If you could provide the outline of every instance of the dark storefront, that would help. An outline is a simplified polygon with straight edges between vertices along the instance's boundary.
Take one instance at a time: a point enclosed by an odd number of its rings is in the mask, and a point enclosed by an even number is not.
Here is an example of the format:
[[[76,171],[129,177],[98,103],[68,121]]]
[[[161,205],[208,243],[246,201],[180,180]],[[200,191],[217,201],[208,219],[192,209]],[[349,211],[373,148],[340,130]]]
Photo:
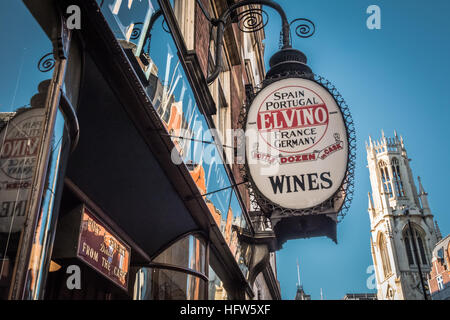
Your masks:
[[[208,130],[215,127],[211,118],[221,106],[214,103],[205,80],[202,55],[188,50],[174,11],[180,10],[178,1],[154,0],[129,2],[116,0],[40,1],[4,1],[0,6],[15,16],[14,21],[4,21],[15,33],[3,36],[14,55],[3,51],[1,59],[14,61],[7,80],[2,76],[8,92],[1,104],[0,123],[3,141],[2,166],[16,164],[10,171],[2,172],[1,217],[1,259],[0,299],[193,299],[252,299],[255,295],[252,288],[255,277],[251,267],[256,262],[253,247],[242,240],[241,234],[251,236],[254,232],[248,212],[248,198],[237,185],[239,181],[230,165],[223,165],[223,153]],[[81,10],[81,29],[71,31],[62,22],[68,5],[77,5]],[[20,135],[11,131],[13,127],[27,130],[29,142],[22,154],[13,152],[13,146],[20,144]],[[81,272],[80,290],[67,288],[74,265]],[[275,278],[271,284],[274,298],[279,298],[279,288]],[[6,153],[9,140],[12,148],[8,158]],[[18,70],[28,75],[17,78]],[[25,42],[31,50],[20,49]]]

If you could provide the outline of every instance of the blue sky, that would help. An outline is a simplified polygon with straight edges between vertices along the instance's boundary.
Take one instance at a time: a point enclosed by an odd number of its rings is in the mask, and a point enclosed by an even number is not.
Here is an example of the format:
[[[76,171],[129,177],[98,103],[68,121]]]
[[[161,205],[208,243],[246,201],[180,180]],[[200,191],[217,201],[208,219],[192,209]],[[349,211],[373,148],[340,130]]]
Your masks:
[[[308,57],[308,64],[314,72],[330,80],[342,94],[350,108],[355,122],[357,138],[357,165],[355,181],[355,196],[350,210],[338,228],[338,245],[325,237],[288,241],[277,254],[278,276],[281,286],[283,299],[294,299],[297,279],[296,259],[299,258],[302,283],[306,292],[312,295],[312,299],[320,299],[320,288],[323,288],[324,299],[341,299],[346,293],[375,292],[366,287],[367,267],[372,264],[369,243],[370,230],[367,209],[367,193],[370,189],[365,143],[369,135],[379,140],[383,128],[387,136],[393,136],[394,129],[403,136],[415,178],[420,174],[425,189],[429,194],[430,206],[444,236],[450,233],[450,216],[446,210],[447,184],[450,178],[450,174],[446,168],[448,164],[450,131],[448,124],[450,117],[449,75],[450,71],[450,21],[448,17],[450,10],[450,0],[418,1],[403,0],[387,1],[343,0],[339,1],[321,0],[278,0],[290,20],[303,17],[311,19],[316,25],[316,32],[312,38],[304,39],[294,38],[293,47],[302,50]],[[271,20],[266,28],[266,64],[272,54],[278,50],[279,19],[275,11],[267,8]],[[381,8],[381,30],[369,30],[366,26],[366,8],[374,3]]]

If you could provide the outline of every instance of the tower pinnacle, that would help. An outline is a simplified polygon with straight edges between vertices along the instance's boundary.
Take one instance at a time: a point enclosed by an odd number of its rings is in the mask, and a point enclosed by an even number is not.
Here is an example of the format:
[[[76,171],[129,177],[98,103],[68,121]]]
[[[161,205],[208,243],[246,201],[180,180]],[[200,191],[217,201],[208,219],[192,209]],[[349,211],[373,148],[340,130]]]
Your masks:
[[[424,190],[423,185],[422,185],[420,176],[418,176],[419,188],[419,195],[425,194],[426,196],[427,194]]]
[[[368,209],[369,211],[373,211],[374,209],[373,200],[372,202],[371,194],[369,191],[368,193],[369,206]]]
[[[437,221],[435,221],[435,228],[437,240],[438,241],[442,240],[442,235],[440,231],[440,229],[438,225]]]
[[[429,207],[428,198],[427,199],[428,194],[425,191],[421,182],[420,176],[418,176],[419,186],[419,196],[423,211],[424,214],[431,214],[431,211]]]

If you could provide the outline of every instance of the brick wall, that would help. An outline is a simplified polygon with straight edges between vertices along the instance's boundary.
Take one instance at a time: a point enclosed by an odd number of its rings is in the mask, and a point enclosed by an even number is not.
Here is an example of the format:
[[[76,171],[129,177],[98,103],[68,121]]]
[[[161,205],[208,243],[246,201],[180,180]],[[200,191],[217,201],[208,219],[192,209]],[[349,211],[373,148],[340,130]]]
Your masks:
[[[447,269],[444,263],[440,261],[435,257],[433,257],[432,268],[430,275],[429,283],[430,287],[430,293],[432,294],[439,291],[438,285],[437,276],[442,275],[444,288],[447,286],[450,286],[450,270],[449,272],[450,264],[450,258],[449,256],[450,244],[448,249],[444,250],[444,260],[446,261]]]
[[[202,12],[198,4],[196,4],[195,13],[195,40],[194,44],[195,48],[201,67],[201,69],[206,79],[207,75],[208,53],[210,32],[209,32],[211,25]],[[210,4],[208,0],[200,0],[203,4],[206,10],[210,11]]]

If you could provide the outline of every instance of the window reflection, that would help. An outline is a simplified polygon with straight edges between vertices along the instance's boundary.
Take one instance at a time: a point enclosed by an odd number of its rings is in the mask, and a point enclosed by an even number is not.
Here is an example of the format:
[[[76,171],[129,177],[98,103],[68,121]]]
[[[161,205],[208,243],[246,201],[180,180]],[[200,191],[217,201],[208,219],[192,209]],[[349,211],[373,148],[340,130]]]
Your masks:
[[[33,176],[37,160],[37,153],[42,129],[45,110],[44,106],[49,82],[45,80],[51,78],[51,64],[47,65],[47,69],[39,69],[37,65],[41,58],[53,50],[50,40],[25,6],[22,1],[10,0],[2,0],[0,4],[0,38],[6,49],[0,51],[0,59],[3,63],[0,78],[0,299],[7,299],[19,247],[19,241],[21,237],[26,216]]]
[[[117,0],[104,0],[97,3],[104,2],[101,9],[117,38],[125,50],[131,50],[135,58],[136,63],[132,63],[140,77],[144,79],[143,84],[154,108],[166,129],[166,133],[172,140],[176,150],[187,167],[201,194],[206,195],[204,198],[210,212],[236,259],[240,263],[248,263],[243,258],[237,235],[239,231],[247,227],[242,207],[233,188],[226,189],[232,185],[224,166],[222,156],[222,151],[217,148],[215,139],[209,127],[206,119],[198,105],[189,80],[178,57],[177,48],[172,38],[170,31],[164,23],[164,16],[159,16],[160,10],[157,1],[143,1],[138,6],[137,1],[128,2]],[[133,40],[133,33],[131,29],[136,27],[138,21],[143,23],[137,38]],[[179,6],[180,10],[189,10],[192,14],[193,7],[187,4],[186,8]],[[225,190],[217,192],[220,188]],[[242,266],[243,271],[247,268]]]
[[[194,300],[203,299],[206,291],[206,282],[201,276],[205,277],[207,263],[206,258],[206,244],[201,238],[195,235],[188,235],[175,243],[158,255],[152,262],[155,267],[149,268],[142,268],[137,272],[133,298],[141,300],[149,299],[154,300],[166,299],[189,300]],[[183,269],[189,269],[192,273],[187,271],[183,272]],[[173,270],[173,266],[181,270]]]
[[[62,152],[67,146],[67,141],[63,140],[64,130],[64,117],[59,110],[56,117],[55,127],[51,150],[50,159],[48,167],[44,194],[42,199],[41,210],[41,214],[38,219],[30,255],[30,260],[28,268],[28,279],[25,297],[28,299],[39,299],[40,288],[43,284],[45,274],[44,267],[51,242],[49,230],[54,212],[54,199],[59,177],[59,170]]]
[[[119,39],[123,39],[137,44],[141,36],[143,25],[147,15],[152,15],[155,11],[154,4],[153,6],[154,1],[146,0],[100,0],[98,1],[104,15],[107,19],[115,36]]]
[[[205,274],[206,256],[206,246],[203,240],[193,235],[190,235],[178,241],[165,250],[153,260],[154,263],[158,263],[178,266],[179,267],[187,268]]]
[[[205,300],[205,291],[206,281],[196,276],[181,272],[163,269],[153,268],[142,268],[137,272],[134,293],[134,300]]]
[[[211,267],[209,267],[209,275],[208,296],[208,300],[227,300],[228,298],[228,294],[224,286],[222,281],[217,275]]]

